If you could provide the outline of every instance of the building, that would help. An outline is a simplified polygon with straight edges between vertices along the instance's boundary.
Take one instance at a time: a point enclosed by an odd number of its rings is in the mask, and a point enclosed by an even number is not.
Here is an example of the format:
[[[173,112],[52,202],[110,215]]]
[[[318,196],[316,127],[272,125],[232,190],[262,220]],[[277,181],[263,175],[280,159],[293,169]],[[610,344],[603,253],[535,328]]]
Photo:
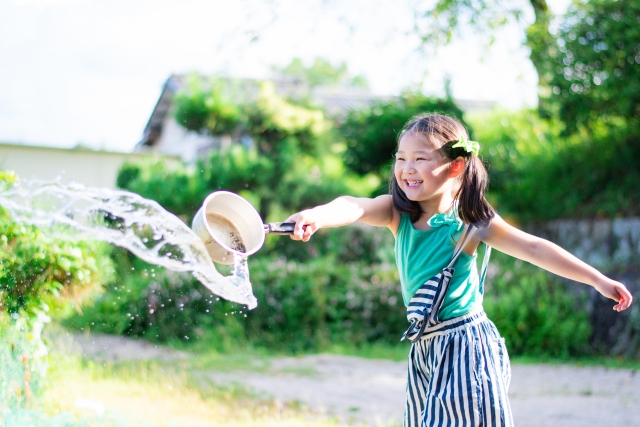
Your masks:
[[[143,137],[136,145],[135,150],[142,153],[152,152],[164,155],[177,156],[190,163],[212,150],[223,149],[233,142],[230,135],[205,135],[185,129],[175,120],[173,99],[176,94],[185,88],[188,76],[182,75],[171,75],[164,84],[159,98],[144,129]],[[274,85],[277,94],[290,99],[311,99],[312,104],[322,108],[327,116],[338,120],[346,116],[349,111],[366,108],[376,102],[388,100],[393,97],[375,95],[363,88],[339,87],[309,87],[305,82],[294,79],[276,79],[271,81]],[[237,79],[225,78],[224,80],[240,88],[241,98],[253,100],[257,98],[262,80],[254,79]],[[457,100],[458,105],[465,111],[472,111],[492,109],[496,102]],[[246,136],[236,141],[249,145],[252,141]]]
[[[94,150],[81,148],[71,149],[14,144],[0,144],[0,169],[13,170],[21,179],[35,179],[50,181],[60,178],[65,182],[75,181],[86,186],[116,189],[116,181],[119,169],[126,162],[133,162],[137,163],[153,155],[142,153],[128,153]],[[166,161],[178,161],[177,158],[166,157]]]

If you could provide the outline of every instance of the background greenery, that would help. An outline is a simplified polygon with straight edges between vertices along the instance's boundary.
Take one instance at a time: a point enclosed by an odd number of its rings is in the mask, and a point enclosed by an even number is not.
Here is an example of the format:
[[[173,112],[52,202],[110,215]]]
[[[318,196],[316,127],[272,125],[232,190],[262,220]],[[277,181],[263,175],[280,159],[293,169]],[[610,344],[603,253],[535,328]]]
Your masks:
[[[275,94],[268,82],[255,89],[259,96],[254,100],[231,79],[208,80],[194,74],[185,90],[178,95],[175,115],[187,129],[213,135],[226,132],[238,140],[250,135],[253,147],[235,144],[230,150],[215,152],[193,164],[171,169],[160,160],[152,164],[128,164],[120,172],[119,185],[158,201],[188,222],[208,193],[221,189],[237,192],[252,202],[267,221],[281,221],[294,211],[329,201],[340,194],[371,196],[385,192],[390,163],[400,129],[416,113],[438,111],[461,119],[480,143],[492,179],[489,197],[502,215],[518,223],[535,223],[554,219],[632,216],[638,214],[640,168],[634,167],[640,154],[638,112],[625,103],[612,102],[639,84],[633,78],[639,67],[637,28],[621,11],[621,2],[599,1],[575,4],[552,39],[544,39],[544,61],[536,63],[545,74],[541,86],[550,89],[541,109],[500,110],[465,115],[448,95],[441,100],[411,91],[340,118],[327,117],[306,95],[292,100]],[[241,343],[289,351],[319,351],[339,342],[356,346],[395,342],[406,327],[393,256],[392,236],[384,231],[354,227],[320,232],[306,245],[280,237],[269,237],[264,248],[249,261],[259,307],[251,312],[206,293],[192,277],[155,270],[121,253],[115,257],[120,276],[85,314],[71,319],[69,324],[106,332],[141,336],[154,340],[190,343],[204,341],[223,351]],[[621,351],[593,343],[594,304],[603,304],[577,285],[562,281],[534,267],[498,254],[492,263],[495,272],[487,287],[485,309],[500,329],[512,354],[561,357]],[[365,85],[361,78],[351,78],[343,64],[334,68],[321,58],[307,68],[298,59],[280,71],[315,85]],[[451,7],[456,2],[439,2],[441,7]],[[576,78],[582,79],[582,90],[576,89]],[[531,32],[529,42],[541,39]]]
[[[544,1],[531,1],[537,20],[527,29],[527,43],[540,78],[541,103],[538,108],[465,114],[448,95],[439,100],[411,90],[345,117],[328,117],[306,92],[293,99],[278,95],[269,81],[248,89],[232,79],[206,79],[195,74],[175,100],[175,118],[188,130],[211,135],[230,134],[235,141],[251,139],[252,145],[234,144],[230,149],[211,153],[194,164],[171,166],[161,161],[124,165],[118,177],[118,186],[153,199],[188,223],[208,193],[222,189],[237,192],[250,201],[266,221],[281,221],[294,211],[323,203],[342,194],[370,196],[385,192],[387,177],[398,133],[406,121],[415,113],[436,111],[457,117],[468,126],[473,138],[480,141],[491,179],[490,200],[502,215],[519,224],[533,224],[559,218],[609,218],[638,215],[640,139],[640,71],[639,1],[593,0],[574,4],[555,33],[549,32],[550,15]],[[143,337],[149,340],[228,351],[245,345],[289,352],[320,351],[342,345],[355,348],[378,344],[395,346],[406,325],[393,256],[393,239],[389,232],[358,227],[320,231],[307,245],[270,235],[263,249],[250,260],[251,276],[259,306],[251,311],[213,296],[191,276],[165,271],[139,261],[124,251],[89,242],[67,242],[49,238],[34,228],[17,224],[0,209],[0,321],[2,334],[0,378],[10,387],[3,389],[2,400],[20,408],[38,388],[42,348],[40,331],[49,316],[64,317],[71,328]],[[640,356],[640,310],[623,313],[626,346],[603,346],[594,340],[597,305],[610,307],[577,285],[559,280],[533,266],[496,254],[486,289],[485,308],[507,341],[513,355],[565,357],[604,354]],[[426,8],[418,1],[424,26],[415,28],[426,43],[449,41],[465,16],[479,28],[496,28],[523,12],[480,0],[472,12],[467,1],[441,0]],[[364,88],[368,83],[360,76],[351,76],[344,64],[334,66],[321,58],[309,67],[297,59],[278,73],[308,82],[308,87],[338,85]],[[629,287],[637,291],[637,274],[626,268]],[[5,189],[16,177],[4,172],[0,177]],[[77,311],[84,299],[100,294]]]

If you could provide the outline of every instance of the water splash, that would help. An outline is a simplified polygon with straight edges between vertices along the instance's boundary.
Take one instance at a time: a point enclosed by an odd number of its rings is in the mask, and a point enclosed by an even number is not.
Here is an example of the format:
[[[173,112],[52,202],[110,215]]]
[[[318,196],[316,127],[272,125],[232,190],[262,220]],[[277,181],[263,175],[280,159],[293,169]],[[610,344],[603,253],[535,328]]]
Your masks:
[[[16,183],[10,188],[0,188],[0,205],[7,209],[15,221],[36,226],[51,236],[67,239],[92,239],[104,241],[127,249],[144,261],[176,271],[192,273],[202,284],[215,294],[228,300],[247,305],[250,310],[258,305],[252,291],[246,257],[236,256],[231,276],[224,276],[216,270],[201,239],[180,219],[163,208],[156,202],[127,191],[88,187],[75,183],[28,181],[23,185]]]

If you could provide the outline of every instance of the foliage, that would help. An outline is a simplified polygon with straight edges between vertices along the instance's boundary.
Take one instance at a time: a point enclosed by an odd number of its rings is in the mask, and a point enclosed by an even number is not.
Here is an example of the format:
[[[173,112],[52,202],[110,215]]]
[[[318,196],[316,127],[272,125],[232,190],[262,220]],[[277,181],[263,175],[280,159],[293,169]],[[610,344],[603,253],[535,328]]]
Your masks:
[[[67,313],[72,306],[79,308],[80,303],[89,295],[100,290],[106,276],[112,269],[105,245],[94,242],[82,242],[52,238],[40,232],[36,227],[18,223],[12,220],[10,212],[0,206],[0,383],[0,407],[10,410],[30,407],[36,398],[45,374],[47,350],[41,338],[41,332],[44,324],[50,321],[49,315],[60,317]],[[16,182],[17,176],[10,172],[0,171],[0,190],[8,189]]]
[[[244,135],[252,137],[261,153],[268,154],[273,151],[278,142],[289,136],[296,137],[302,149],[315,154],[313,142],[317,141],[317,136],[329,129],[330,125],[320,110],[297,104],[276,93],[274,84],[268,81],[243,83],[234,79],[211,78],[207,80],[196,74],[187,77],[186,87],[176,94],[173,102],[176,121],[187,130],[215,136],[230,135],[236,139]]]
[[[154,341],[194,340],[199,338],[215,336],[223,340],[231,338],[236,318],[223,316],[238,304],[223,301],[209,292],[191,275],[172,272],[131,258],[123,251],[118,251],[115,255],[121,273],[119,278],[108,285],[99,299],[79,313],[65,320],[65,324],[83,329],[120,335],[139,336]],[[221,330],[227,331],[227,335],[214,333]]]
[[[276,93],[274,83],[266,81],[261,84],[258,98],[256,102],[244,106],[247,116],[247,122],[243,124],[246,132],[251,134],[256,140],[259,150],[263,153],[273,155],[277,153],[276,147],[279,142],[290,136],[296,139],[300,148],[305,152],[312,154],[316,154],[322,149],[313,143],[321,141],[316,137],[329,130],[330,124],[325,118],[324,113],[320,110],[310,108],[295,104]]]
[[[483,36],[489,36],[489,41],[493,42],[494,36],[492,32],[503,26],[511,20],[519,21],[523,13],[522,8],[514,5],[510,2],[500,2],[481,0],[472,2],[465,0],[439,0],[430,2],[419,1],[415,3],[414,17],[415,21],[415,30],[424,43],[433,44],[449,43],[465,24],[469,24],[476,31]]]
[[[398,135],[408,120],[418,113],[436,112],[450,115],[464,122],[463,113],[450,97],[442,99],[427,97],[418,93],[405,93],[399,99],[395,98],[378,104],[364,110],[352,111],[339,129],[347,144],[347,149],[344,155],[345,162],[348,168],[360,174],[374,173],[383,176],[385,175],[385,169],[391,163],[397,144]]]
[[[500,272],[488,281],[484,304],[488,316],[496,325],[501,334],[505,338],[510,354],[519,355],[564,357],[583,355],[589,351],[589,340],[591,333],[588,314],[584,302],[587,295],[569,291],[569,286],[563,283],[557,278],[534,266],[498,253],[493,260],[494,268]]]
[[[635,183],[640,177],[635,167],[626,168],[624,174],[620,172],[620,159],[633,159],[639,156],[636,132],[633,128],[607,128],[600,126],[588,134],[584,132],[570,137],[562,137],[562,127],[557,120],[542,120],[533,110],[523,110],[519,112],[497,111],[473,115],[469,119],[476,130],[476,136],[481,145],[481,156],[488,161],[491,184],[488,195],[490,200],[503,215],[515,217],[520,221],[541,221],[559,218],[576,218],[630,216],[638,214],[639,189]]]
[[[433,47],[442,44],[450,43],[456,33],[461,33],[462,29],[473,30],[477,36],[488,39],[489,44],[494,43],[496,31],[510,22],[520,22],[528,9],[523,3],[528,3],[535,17],[535,21],[526,28],[526,45],[531,49],[530,57],[539,77],[539,88],[542,95],[541,101],[545,101],[547,91],[549,63],[548,57],[554,46],[554,37],[549,31],[552,14],[548,7],[546,0],[530,0],[525,2],[474,0],[447,0],[427,1],[414,1],[414,31],[421,38],[423,46],[429,46]]]
[[[223,301],[211,294],[190,276],[145,268],[142,278],[125,279],[117,285],[112,285],[93,307],[67,321],[67,325],[104,332],[144,337],[153,341],[191,341],[206,340],[219,350],[229,350],[238,343],[250,343],[255,346],[294,351],[327,349],[334,342],[363,343],[377,341],[395,342],[406,322],[403,316],[402,301],[397,292],[397,272],[390,266],[370,266],[364,263],[337,263],[328,257],[319,257],[311,261],[300,263],[271,255],[251,262],[251,274],[255,294],[260,302],[258,308],[252,311],[236,304]]]
[[[99,290],[111,268],[105,245],[94,242],[79,242],[52,238],[40,232],[36,227],[14,222],[8,212],[0,207],[0,288],[0,312],[16,316],[24,314],[29,318],[36,318],[42,311],[48,311],[50,306],[63,311],[63,300],[78,305],[87,295]],[[15,175],[3,171],[0,180],[10,184],[16,179]]]
[[[558,46],[555,57],[554,75],[551,83],[553,87],[553,100],[561,118],[570,131],[575,131],[579,125],[590,127],[604,119],[610,122],[622,119],[633,126],[640,125],[640,40],[640,1],[594,0],[587,2],[576,2],[564,20],[558,35]]]
[[[352,342],[360,344],[377,341],[394,342],[406,323],[398,290],[397,273],[389,250],[391,234],[371,232],[355,227],[346,230],[334,230],[318,233],[315,244],[306,245],[302,252],[298,243],[282,237],[275,237],[266,243],[267,248],[250,260],[251,278],[259,305],[257,309],[249,311],[237,304],[221,300],[206,290],[199,282],[189,275],[168,272],[129,258],[123,253],[115,253],[120,276],[93,305],[66,321],[69,326],[103,332],[144,337],[156,341],[177,341],[190,342],[206,340],[219,350],[228,350],[240,342],[249,342],[254,345],[298,351],[326,349],[335,342]]]
[[[3,312],[0,316],[0,382],[2,386],[0,390],[0,407],[15,410],[21,408],[27,408],[34,404],[42,385],[43,375],[42,343],[39,334],[39,330],[35,331],[27,325],[25,319],[14,319]]]
[[[210,79],[207,85],[203,84],[202,78],[196,75],[192,75],[187,78],[185,90],[176,94],[173,100],[176,110],[176,120],[185,128],[192,131],[209,133],[215,135],[233,132],[239,124],[241,119],[241,110],[236,104],[230,101],[231,95],[223,81],[219,79]]]
[[[300,58],[293,58],[291,62],[283,68],[274,67],[275,74],[286,77],[292,77],[306,83],[311,87],[324,86],[335,86],[340,85],[365,88],[368,88],[368,82],[364,76],[359,76],[351,77],[348,72],[348,68],[346,63],[342,62],[337,66],[332,65],[329,61],[323,58],[316,58],[311,66],[305,66],[303,62]]]
[[[338,156],[330,154],[317,158],[299,152],[295,139],[291,137],[280,143],[277,148],[280,155],[273,159],[238,144],[233,145],[229,150],[212,152],[207,158],[200,159],[194,167],[172,166],[159,159],[140,164],[125,164],[119,173],[118,182],[125,184],[124,188],[157,201],[166,209],[179,216],[189,223],[192,217],[208,194],[218,190],[233,191],[248,199],[266,220],[281,221],[291,212],[300,207],[317,205],[343,194],[366,194],[377,182],[346,175]]]
[[[345,232],[329,231],[313,236],[324,239],[315,254],[300,252],[297,258],[285,256],[289,251],[270,248],[250,259],[251,277],[259,304],[255,310],[247,311],[239,305],[219,300],[208,292],[192,277],[159,270],[136,262],[134,268],[143,275],[125,277],[116,285],[111,285],[95,306],[72,318],[69,324],[74,327],[144,337],[153,341],[207,342],[210,348],[226,352],[241,344],[297,352],[326,350],[341,342],[363,347],[372,343],[396,343],[407,325],[392,252],[385,252],[392,243],[390,235],[380,235],[376,230],[347,229],[353,235],[345,237]],[[589,319],[581,297],[568,290],[566,285],[537,268],[498,254],[492,262],[492,275],[486,285],[485,309],[507,341],[508,349],[515,355],[521,354],[565,357],[589,353]],[[358,242],[346,249],[342,243],[352,239]],[[353,253],[354,248],[365,248],[362,254]],[[280,243],[289,239],[275,238]]]

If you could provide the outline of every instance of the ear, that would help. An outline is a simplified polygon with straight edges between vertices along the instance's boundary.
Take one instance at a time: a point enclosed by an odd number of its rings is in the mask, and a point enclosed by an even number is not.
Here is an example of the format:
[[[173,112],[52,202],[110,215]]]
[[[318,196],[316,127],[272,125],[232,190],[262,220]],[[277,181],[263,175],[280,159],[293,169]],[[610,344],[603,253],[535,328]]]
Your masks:
[[[465,166],[465,160],[461,157],[457,158],[451,162],[450,166],[449,177],[451,178],[455,178],[457,177],[464,172]]]

